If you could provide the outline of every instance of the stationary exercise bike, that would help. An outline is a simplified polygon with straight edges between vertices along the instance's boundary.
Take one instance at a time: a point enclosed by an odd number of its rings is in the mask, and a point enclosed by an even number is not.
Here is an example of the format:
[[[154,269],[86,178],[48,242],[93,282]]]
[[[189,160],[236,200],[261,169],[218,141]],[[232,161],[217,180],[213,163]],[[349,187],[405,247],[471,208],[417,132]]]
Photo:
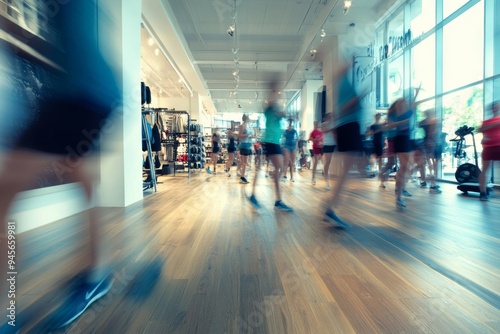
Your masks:
[[[449,140],[456,143],[456,147],[454,157],[459,159],[463,159],[467,158],[467,153],[463,150],[466,142],[465,137],[470,134],[472,137],[474,153],[474,159],[475,165],[467,162],[458,167],[455,173],[456,180],[460,183],[457,189],[461,190],[465,195],[469,192],[480,192],[479,185],[479,175],[482,173],[478,166],[478,157],[475,139],[473,131],[475,128],[464,125],[455,131],[456,138]],[[485,192],[488,194],[492,186],[488,185]]]

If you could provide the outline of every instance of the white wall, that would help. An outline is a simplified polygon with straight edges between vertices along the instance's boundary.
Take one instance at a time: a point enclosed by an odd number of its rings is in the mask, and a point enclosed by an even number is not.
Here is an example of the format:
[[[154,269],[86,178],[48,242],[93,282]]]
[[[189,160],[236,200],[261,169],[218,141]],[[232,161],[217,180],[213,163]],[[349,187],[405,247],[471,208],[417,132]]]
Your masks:
[[[119,24],[112,30],[112,35],[108,35],[103,32],[103,38],[102,43],[109,43],[115,46],[114,50],[115,62],[122,65],[121,80],[124,98],[122,113],[112,121],[109,131],[106,132],[104,141],[106,145],[101,156],[101,181],[98,188],[98,206],[117,207],[127,206],[138,201],[143,198],[142,181],[142,156],[140,86],[141,14],[142,5],[141,1],[114,0],[106,0],[101,3],[110,8],[109,12],[114,14]]]
[[[301,93],[301,112],[300,117],[302,121],[301,124],[301,131],[305,131],[307,140],[309,133],[313,130],[314,114],[314,93],[318,91],[323,85],[323,80],[307,80],[302,88]]]
[[[88,208],[82,188],[77,184],[69,184],[32,190],[24,192],[19,194],[13,204],[8,219],[16,222],[16,232],[21,233],[86,210]]]

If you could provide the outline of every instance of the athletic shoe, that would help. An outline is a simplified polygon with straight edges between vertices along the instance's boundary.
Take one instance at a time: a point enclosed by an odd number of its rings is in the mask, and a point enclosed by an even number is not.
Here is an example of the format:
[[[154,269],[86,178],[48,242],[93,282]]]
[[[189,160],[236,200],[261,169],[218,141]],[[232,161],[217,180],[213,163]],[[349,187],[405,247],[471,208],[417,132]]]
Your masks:
[[[406,208],[406,205],[404,200],[402,199],[397,199],[396,202],[396,206],[400,208]]]
[[[210,167],[209,169],[207,166],[206,171],[208,174],[213,174],[211,170],[210,171]]]
[[[86,311],[90,305],[105,295],[111,289],[113,281],[111,276],[108,274],[101,280],[95,283],[86,282],[77,287],[75,292],[70,297],[60,308],[56,310],[55,318],[57,319],[57,323],[56,327],[59,328],[65,327],[73,322]]]
[[[275,202],[275,209],[288,212],[293,211],[293,209],[285,204],[280,200]]]
[[[480,196],[479,197],[480,201],[488,201],[488,197],[486,193],[484,192],[480,192]]]
[[[411,197],[412,195],[411,193],[406,190],[402,190],[402,195],[406,197]]]
[[[287,178],[286,174],[284,177],[283,175],[283,179],[287,179]]]
[[[423,182],[420,182],[420,187],[422,188],[426,188],[427,187],[427,183],[425,181],[421,181]]]
[[[347,229],[349,226],[349,224],[348,224],[338,217],[333,210],[329,209],[325,214],[326,218],[327,221],[331,223],[335,223],[337,228],[343,229]]]
[[[316,184],[316,180],[314,177],[312,180],[312,184],[315,185]]]
[[[252,194],[249,198],[250,203],[252,204],[254,208],[258,209],[262,207],[261,206],[259,202],[257,201],[256,197]]]
[[[289,180],[292,182],[296,182],[295,181],[293,178]]]
[[[442,189],[441,191],[437,186],[432,186],[429,188],[429,192],[432,193],[437,194],[442,193]]]
[[[383,184],[381,184],[380,183],[379,188],[384,189],[387,187]]]
[[[243,176],[241,176],[240,179],[240,183],[243,184],[247,184],[249,183],[245,177]]]
[[[331,189],[329,182],[327,182],[326,185],[326,189],[329,190]]]

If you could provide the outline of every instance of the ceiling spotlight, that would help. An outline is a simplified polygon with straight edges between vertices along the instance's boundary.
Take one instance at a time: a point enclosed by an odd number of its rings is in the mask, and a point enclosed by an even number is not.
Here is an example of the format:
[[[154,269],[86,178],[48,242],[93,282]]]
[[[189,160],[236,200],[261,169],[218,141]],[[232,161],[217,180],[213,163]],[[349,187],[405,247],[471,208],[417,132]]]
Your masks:
[[[156,56],[159,56],[160,52],[160,51],[157,47],[154,52]]]
[[[237,76],[239,72],[238,68],[237,70],[236,68],[232,73],[233,76]]]
[[[154,42],[153,38],[149,38],[148,41],[148,45],[151,46],[155,43]]]
[[[322,29],[320,35],[321,38],[324,38],[326,35],[326,33],[324,29]]]
[[[343,11],[344,15],[345,13],[346,15],[349,10],[351,6],[351,0],[344,0]]]

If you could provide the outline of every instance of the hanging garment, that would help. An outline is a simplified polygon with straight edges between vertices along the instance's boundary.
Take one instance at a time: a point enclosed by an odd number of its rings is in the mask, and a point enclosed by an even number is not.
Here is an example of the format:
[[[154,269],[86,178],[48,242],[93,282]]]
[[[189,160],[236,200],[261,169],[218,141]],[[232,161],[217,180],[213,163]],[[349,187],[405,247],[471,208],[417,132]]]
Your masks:
[[[152,144],[152,150],[153,152],[157,152],[161,150],[161,138],[159,128],[159,127],[155,122],[155,124],[152,130],[152,139],[153,137]]]

